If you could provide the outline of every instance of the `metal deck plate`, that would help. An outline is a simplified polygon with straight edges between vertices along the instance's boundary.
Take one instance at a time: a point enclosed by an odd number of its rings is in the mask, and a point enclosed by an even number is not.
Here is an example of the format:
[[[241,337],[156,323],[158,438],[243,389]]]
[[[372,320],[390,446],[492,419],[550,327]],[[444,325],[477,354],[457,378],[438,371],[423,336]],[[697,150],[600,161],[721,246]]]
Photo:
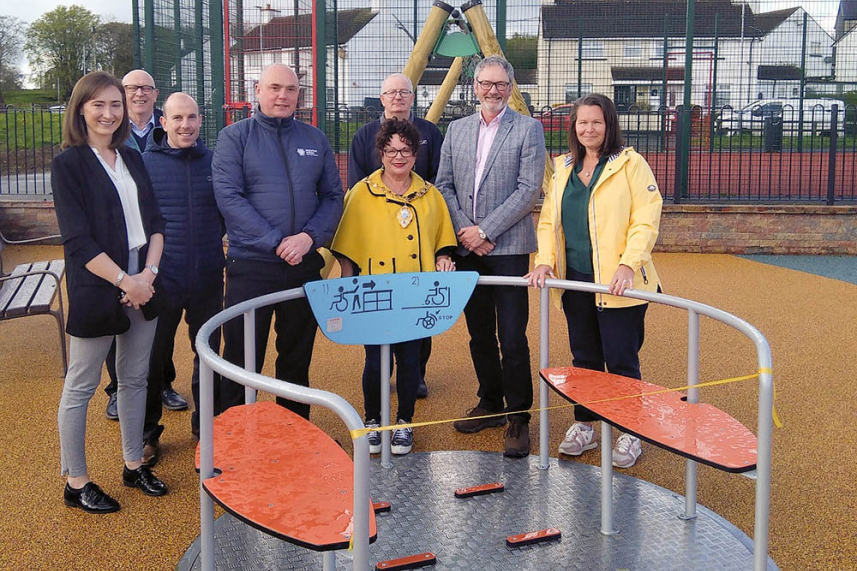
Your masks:
[[[522,460],[504,459],[500,453],[461,451],[411,454],[394,460],[394,469],[384,470],[377,458],[372,461],[371,498],[392,502],[392,512],[377,515],[378,540],[369,547],[371,568],[379,561],[430,551],[437,556],[436,570],[490,570],[494,571],[597,570],[752,570],[752,540],[724,519],[700,506],[696,520],[685,521],[676,517],[684,511],[684,497],[650,483],[614,472],[614,522],[621,532],[610,537],[600,534],[600,467],[552,458],[550,470],[539,470],[536,455]],[[217,569],[321,569],[322,555],[267,536],[225,514],[215,522],[215,554]],[[506,546],[507,536],[550,527],[561,529],[563,539],[514,549]],[[456,500],[454,489],[496,481],[505,483],[505,492]],[[175,568],[179,571],[199,569],[199,538],[189,548]],[[350,553],[337,551],[337,569],[351,569]],[[769,557],[768,569],[778,569]]]

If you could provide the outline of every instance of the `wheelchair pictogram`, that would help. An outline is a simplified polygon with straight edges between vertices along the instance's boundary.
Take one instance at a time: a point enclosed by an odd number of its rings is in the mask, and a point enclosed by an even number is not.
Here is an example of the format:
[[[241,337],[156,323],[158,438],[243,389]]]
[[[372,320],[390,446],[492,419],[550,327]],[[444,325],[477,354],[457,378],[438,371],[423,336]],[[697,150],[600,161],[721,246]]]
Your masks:
[[[421,317],[417,319],[415,325],[421,325],[425,329],[432,329],[436,324],[438,320],[437,316],[440,312],[439,310],[433,313],[427,311],[425,316]]]

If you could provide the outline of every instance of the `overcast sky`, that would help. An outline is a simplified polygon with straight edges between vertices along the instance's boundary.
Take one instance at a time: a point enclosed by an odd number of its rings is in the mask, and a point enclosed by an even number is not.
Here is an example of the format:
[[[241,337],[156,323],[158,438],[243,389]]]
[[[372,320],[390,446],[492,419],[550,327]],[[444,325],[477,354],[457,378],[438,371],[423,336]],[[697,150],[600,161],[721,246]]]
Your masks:
[[[0,14],[17,17],[27,23],[31,23],[43,14],[52,10],[60,5],[69,5],[76,4],[84,7],[96,14],[117,21],[131,23],[131,0],[7,0],[3,0]]]

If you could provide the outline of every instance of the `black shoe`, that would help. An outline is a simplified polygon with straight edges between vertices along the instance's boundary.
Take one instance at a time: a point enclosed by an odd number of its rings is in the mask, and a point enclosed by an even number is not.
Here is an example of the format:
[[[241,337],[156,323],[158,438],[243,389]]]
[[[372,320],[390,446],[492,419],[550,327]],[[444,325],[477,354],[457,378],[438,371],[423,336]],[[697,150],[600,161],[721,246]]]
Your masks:
[[[107,403],[105,414],[106,418],[110,420],[118,420],[117,397],[117,393],[113,393],[109,395],[108,405]]]
[[[64,502],[68,507],[79,508],[88,513],[97,514],[103,514],[117,512],[120,508],[119,503],[114,499],[102,491],[99,486],[92,482],[89,482],[80,489],[74,489],[67,483],[64,490]]]
[[[171,387],[161,390],[161,398],[163,406],[169,410],[178,411],[187,409],[188,405],[187,401]]]
[[[529,432],[529,423],[519,418],[512,417],[509,421],[509,425],[505,433],[505,442],[504,457],[521,458],[529,456],[530,443]]]
[[[424,399],[428,397],[428,389],[424,378],[421,378],[418,384],[416,396],[417,399]]]
[[[133,471],[126,466],[123,469],[122,479],[125,486],[130,487],[138,488],[145,494],[151,496],[161,496],[166,495],[168,491],[165,483],[156,477],[148,466],[141,466]]]

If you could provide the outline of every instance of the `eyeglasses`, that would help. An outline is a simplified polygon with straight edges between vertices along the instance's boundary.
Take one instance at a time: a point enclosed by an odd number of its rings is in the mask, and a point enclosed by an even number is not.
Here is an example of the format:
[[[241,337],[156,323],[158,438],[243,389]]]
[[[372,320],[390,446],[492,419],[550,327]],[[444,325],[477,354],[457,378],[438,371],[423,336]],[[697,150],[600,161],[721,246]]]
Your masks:
[[[389,90],[382,93],[385,97],[393,98],[397,95],[403,98],[406,98],[413,95],[413,91],[406,89],[401,89],[399,90]]]
[[[124,86],[125,91],[130,94],[133,94],[140,90],[147,95],[151,94],[155,90],[155,86],[145,85],[136,85],[130,84]]]
[[[404,158],[411,158],[414,154],[413,150],[410,148],[399,149],[387,148],[383,150],[384,155],[388,158],[395,158],[399,153]]]
[[[496,87],[498,91],[503,92],[509,88],[511,84],[510,82],[502,81],[497,82],[487,81],[477,81],[476,83],[485,91],[491,91],[492,87]]]

